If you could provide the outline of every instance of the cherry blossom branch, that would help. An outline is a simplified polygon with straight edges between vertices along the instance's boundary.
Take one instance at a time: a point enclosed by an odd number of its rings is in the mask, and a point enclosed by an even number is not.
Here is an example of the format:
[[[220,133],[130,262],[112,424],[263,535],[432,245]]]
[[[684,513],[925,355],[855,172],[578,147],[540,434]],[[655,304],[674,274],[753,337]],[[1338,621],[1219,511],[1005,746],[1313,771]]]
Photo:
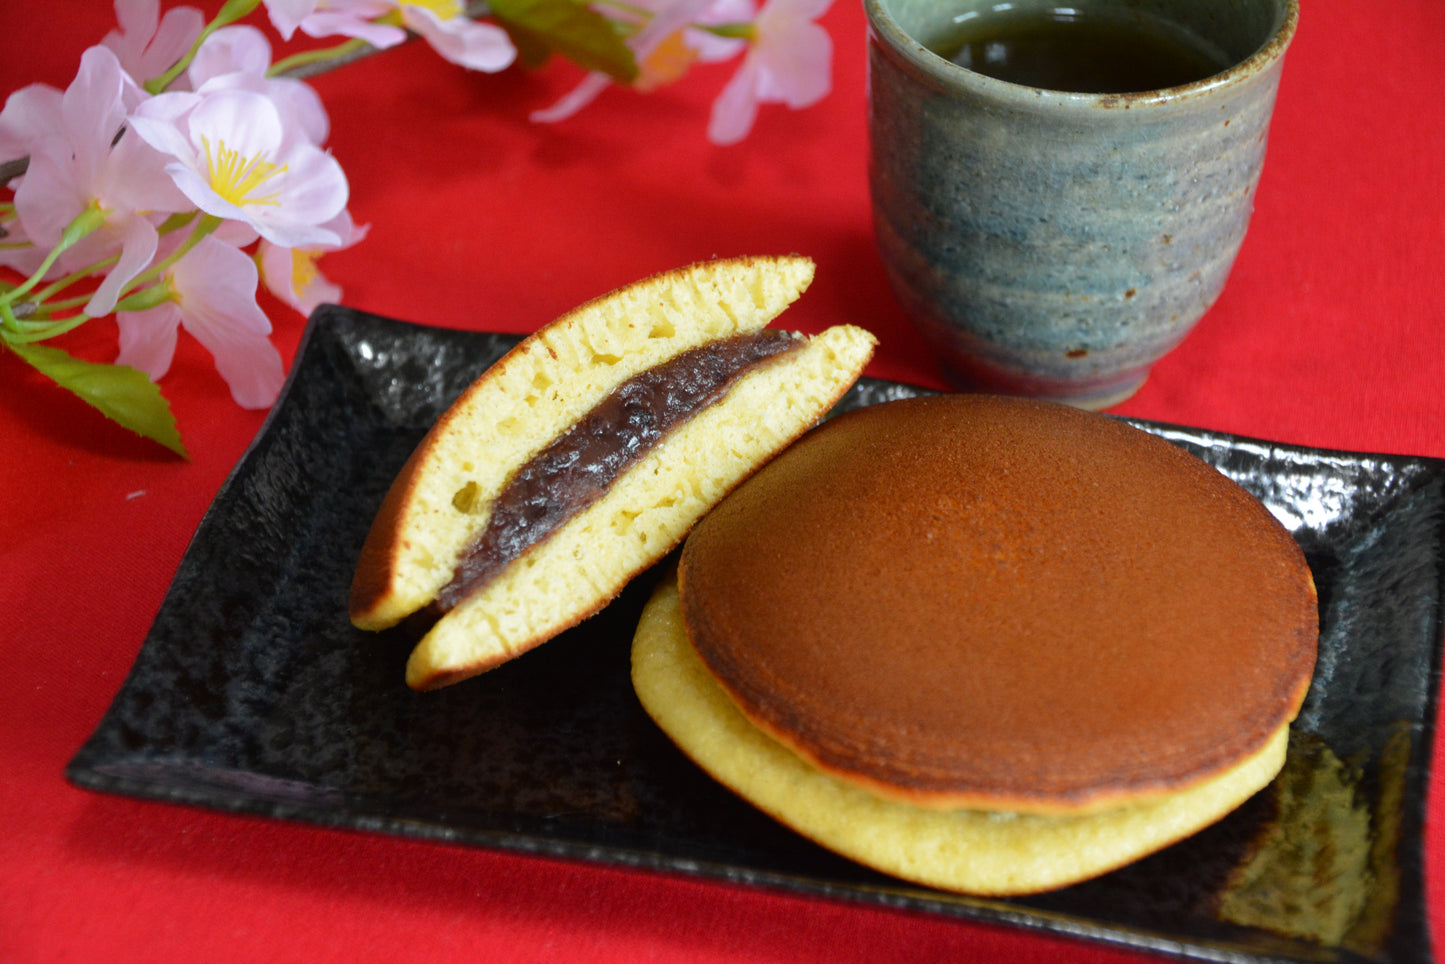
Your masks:
[[[419,38],[445,58],[469,69],[492,72],[557,53],[589,71],[582,83],[534,120],[555,122],[582,109],[612,83],[647,91],[678,79],[692,63],[742,57],[739,69],[715,102],[707,136],[720,145],[745,137],[762,102],[810,105],[830,89],[831,44],[816,21],[832,0],[539,0],[473,0],[463,4],[379,0],[226,0],[211,21],[193,8],[178,5],[161,16],[160,0],[115,0],[120,28],[82,54],[79,73],[65,92],[37,83],[13,92],[0,110],[0,140],[22,156],[0,161],[0,184],[15,193],[0,205],[0,265],[24,277],[18,284],[0,279],[0,354],[15,356],[128,428],[185,455],[169,406],[154,384],[170,366],[178,327],[207,346],[238,404],[259,408],[271,405],[285,376],[268,319],[256,302],[259,284],[306,315],[322,301],[339,301],[341,292],[316,270],[315,258],[358,242],[368,231],[351,220],[346,176],[322,143],[331,125],[318,96],[303,80]],[[40,343],[103,316],[115,316],[121,346],[114,365],[92,364]],[[277,34],[343,38],[337,44],[273,60],[270,40],[239,20],[264,7]]]
[[[382,52],[382,49],[362,40],[354,38],[333,47],[298,53],[277,62],[272,68],[272,76],[302,80],[318,76]],[[0,186],[26,174],[29,164],[29,156],[0,161]],[[164,74],[146,83],[147,88],[154,86],[161,90],[166,89],[191,61],[193,56],[188,56],[175,64]],[[483,18],[490,13],[490,4],[481,0],[471,0],[464,9],[463,16],[474,20]],[[233,10],[228,22],[234,22],[254,10],[258,1],[245,0],[245,10]],[[408,32],[407,42],[415,41],[419,35]],[[213,22],[217,28],[221,24]]]
[[[34,272],[17,286],[0,295],[0,311],[8,310],[16,299],[26,294],[42,281],[61,254],[100,227],[104,220],[104,212],[96,206],[87,206],[68,225],[57,242]]]

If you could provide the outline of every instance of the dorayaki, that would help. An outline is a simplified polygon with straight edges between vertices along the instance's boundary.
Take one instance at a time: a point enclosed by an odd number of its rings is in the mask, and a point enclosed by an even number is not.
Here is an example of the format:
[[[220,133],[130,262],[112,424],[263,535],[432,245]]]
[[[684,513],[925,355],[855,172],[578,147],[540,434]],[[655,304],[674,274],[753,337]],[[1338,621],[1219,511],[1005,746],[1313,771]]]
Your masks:
[[[350,591],[350,618],[359,628],[382,631],[419,612],[437,619],[407,662],[406,682],[416,689],[432,689],[483,672],[540,644],[605,606],[634,576],[674,549],[694,522],[747,475],[817,422],[856,380],[875,348],[874,336],[854,326],[836,326],[812,337],[765,327],[807,288],[815,271],[811,259],[790,256],[717,259],[651,277],[584,304],[528,337],[490,368],[455,401],[420,443],[387,493],[363,547]]]
[[[1270,782],[1283,764],[1289,728],[1309,687],[1317,645],[1317,599],[1300,546],[1260,502],[1218,471],[1171,443],[1112,418],[1049,403],[987,396],[949,395],[890,402],[845,414],[811,431],[725,498],[686,538],[675,578],[663,581],[644,613],[633,646],[633,681],[644,708],[683,751],[724,784],[800,833],[848,857],[903,879],[972,894],[1021,894],[1064,886],[1128,863],[1213,823]]]

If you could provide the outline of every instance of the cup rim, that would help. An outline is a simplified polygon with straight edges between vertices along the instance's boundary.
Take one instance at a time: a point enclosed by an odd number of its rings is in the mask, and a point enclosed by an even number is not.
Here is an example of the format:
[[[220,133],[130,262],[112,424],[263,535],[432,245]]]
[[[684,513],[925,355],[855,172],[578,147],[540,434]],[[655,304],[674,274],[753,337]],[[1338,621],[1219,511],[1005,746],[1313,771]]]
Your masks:
[[[944,85],[963,85],[998,100],[1028,107],[1053,105],[1063,107],[1131,108],[1154,105],[1165,106],[1208,96],[1221,89],[1241,84],[1264,73],[1276,62],[1281,60],[1297,29],[1299,17],[1299,0],[1283,0],[1283,10],[1268,39],[1252,54],[1211,76],[1182,85],[1139,92],[1103,93],[1062,91],[1023,85],[989,76],[955,64],[929,49],[901,27],[884,6],[884,0],[862,0],[871,32],[883,38],[889,48],[907,61],[917,70]]]

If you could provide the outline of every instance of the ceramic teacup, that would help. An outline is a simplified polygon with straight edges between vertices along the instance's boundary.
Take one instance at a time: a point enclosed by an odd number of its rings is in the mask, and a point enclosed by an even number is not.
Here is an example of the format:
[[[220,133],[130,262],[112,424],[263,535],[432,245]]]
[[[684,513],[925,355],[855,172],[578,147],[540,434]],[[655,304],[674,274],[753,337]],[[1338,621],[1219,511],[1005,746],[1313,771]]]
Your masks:
[[[935,54],[968,18],[1031,5],[1056,10],[1061,0],[863,0],[869,20],[870,182],[876,238],[891,283],[908,316],[938,352],[945,368],[961,387],[1047,398],[1091,408],[1107,408],[1137,391],[1155,361],[1176,346],[1221,293],[1248,226],[1284,55],[1298,21],[1298,0],[1072,0],[1071,5],[1114,17],[1141,18],[1185,34],[1215,56],[1218,71],[1177,86],[1140,91],[1095,93],[1047,89],[998,79]]]

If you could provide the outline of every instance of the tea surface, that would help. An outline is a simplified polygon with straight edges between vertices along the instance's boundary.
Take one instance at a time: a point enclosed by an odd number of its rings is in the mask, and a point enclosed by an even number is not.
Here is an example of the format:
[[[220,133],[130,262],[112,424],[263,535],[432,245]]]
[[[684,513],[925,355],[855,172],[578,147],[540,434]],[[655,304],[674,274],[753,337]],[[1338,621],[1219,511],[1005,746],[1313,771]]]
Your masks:
[[[1165,24],[1132,17],[1111,16],[1073,7],[986,13],[963,20],[943,42],[933,46],[935,52],[965,68],[1009,82],[1045,89],[1086,93],[1122,93],[1146,91],[1181,85],[1206,78],[1230,66],[1188,33]]]

